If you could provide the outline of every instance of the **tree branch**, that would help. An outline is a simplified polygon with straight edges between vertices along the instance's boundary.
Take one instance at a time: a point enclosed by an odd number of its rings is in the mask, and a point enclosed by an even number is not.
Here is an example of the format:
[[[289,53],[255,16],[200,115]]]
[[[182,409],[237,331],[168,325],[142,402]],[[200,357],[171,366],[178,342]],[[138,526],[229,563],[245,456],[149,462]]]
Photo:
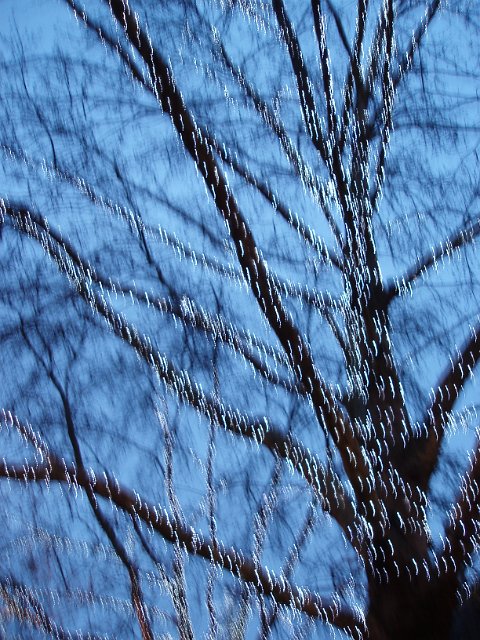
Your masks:
[[[140,497],[138,493],[130,491],[103,473],[89,473],[52,456],[49,464],[41,464],[33,466],[26,464],[10,464],[6,462],[0,466],[0,478],[7,478],[11,481],[28,482],[55,482],[78,486],[112,502],[117,507],[132,517],[137,517],[159,534],[168,542],[180,545],[187,553],[204,558],[239,578],[242,582],[253,585],[263,596],[271,597],[278,604],[292,608],[311,617],[323,619],[339,628],[352,630],[361,627],[361,623],[352,612],[340,608],[337,601],[320,597],[318,594],[296,586],[277,576],[267,568],[256,566],[254,562],[232,547],[226,548],[220,544],[214,545],[199,532],[190,527],[183,526],[177,520],[170,518],[166,512]]]
[[[343,90],[344,100],[341,119],[341,125],[338,142],[339,154],[343,153],[345,143],[350,124],[350,114],[353,105],[354,91],[354,84],[357,89],[357,97],[363,96],[365,90],[361,72],[361,63],[360,59],[365,33],[365,29],[367,17],[368,0],[358,0],[358,6],[355,39],[352,52],[350,56],[350,62]],[[338,17],[337,29],[339,27],[340,21]]]
[[[333,91],[333,81],[331,71],[330,58],[326,40],[326,34],[324,18],[321,7],[321,0],[311,0],[312,11],[313,13],[315,33],[319,49],[320,59],[327,115],[329,139],[331,145],[335,144],[337,129],[337,118],[335,102]]]
[[[408,270],[403,276],[399,278],[386,289],[385,294],[388,304],[395,298],[399,296],[413,284],[420,277],[426,275],[429,269],[437,266],[438,261],[450,256],[456,250],[473,243],[480,234],[480,219],[478,219],[464,228],[459,229],[436,247],[432,248],[431,252],[419,259],[417,265]]]
[[[375,174],[375,185],[374,192],[370,199],[373,212],[376,208],[381,194],[385,176],[385,166],[390,138],[393,126],[393,109],[395,96],[395,92],[391,66],[392,61],[394,37],[394,15],[393,0],[388,0],[385,5],[384,14],[384,29],[385,49],[382,78],[382,111],[383,125],[381,133],[380,145]]]
[[[342,44],[346,51],[351,62],[352,56],[352,51],[342,22],[339,14],[331,0],[326,0],[326,3],[330,12],[332,15],[339,35],[341,40]]]
[[[440,450],[442,445],[449,416],[457,401],[466,383],[480,359],[480,323],[471,328],[471,335],[464,343],[454,359],[450,357],[450,365],[441,377],[437,384],[433,400],[423,420],[427,435],[419,440],[413,439],[407,445],[405,453],[405,463],[410,473],[415,478],[423,490],[427,490],[431,476],[436,467]]]
[[[280,120],[270,107],[261,97],[242,72],[231,61],[224,47],[220,44],[219,49],[224,63],[252,103],[254,107],[265,123],[276,136],[287,158],[302,181],[312,194],[315,201],[319,203],[331,230],[340,248],[343,243],[340,230],[328,207],[324,189],[311,169],[304,162],[298,150],[294,145]],[[242,168],[238,162],[229,156],[228,163],[249,183],[253,185],[277,208],[279,204],[277,198],[267,197],[265,189],[261,190],[256,178],[250,175],[248,171]],[[208,139],[219,155],[227,155],[214,139],[208,133]],[[290,218],[290,215],[285,216],[279,208],[279,213],[286,219]]]
[[[310,535],[314,527],[317,516],[316,501],[314,500],[309,506],[308,512],[302,527],[296,537],[295,541],[291,547],[286,561],[282,569],[281,573],[286,579],[290,579],[296,564],[300,558],[300,554]],[[279,612],[278,606],[274,605],[273,610],[263,626],[262,634],[259,640],[267,640],[272,631]]]
[[[94,267],[81,256],[68,240],[64,239],[50,224],[46,225],[44,221],[30,213],[31,219],[57,243],[79,269],[81,273],[87,274],[92,282],[116,294],[120,293],[136,300],[143,305],[152,306],[158,312],[171,316],[180,320],[187,326],[203,331],[208,335],[228,346],[250,363],[255,371],[272,384],[280,386],[287,390],[305,395],[306,389],[300,385],[280,375],[277,371],[270,368],[257,353],[265,353],[272,357],[276,365],[288,365],[288,361],[282,352],[277,353],[271,347],[260,342],[257,338],[242,330],[238,330],[218,314],[214,317],[207,310],[197,306],[193,300],[185,297],[179,302],[173,301],[169,298],[158,298],[144,291],[140,291],[118,282],[114,283],[111,279],[101,275]],[[318,308],[319,302],[309,297],[306,292],[301,292],[303,301]],[[255,347],[256,351],[248,347],[249,342]]]
[[[376,208],[380,197],[385,176],[385,168],[387,148],[389,142],[390,134],[393,129],[393,106],[397,88],[412,66],[415,53],[420,46],[429,25],[439,9],[441,0],[433,0],[428,7],[423,18],[418,25],[405,52],[399,59],[397,72],[393,74],[391,62],[393,35],[393,5],[390,1],[384,22],[386,46],[382,84],[382,107],[376,110],[370,122],[370,126],[372,130],[381,113],[384,124],[382,129],[380,147],[377,163],[375,187],[370,197],[372,209]]]
[[[402,55],[398,58],[399,62],[398,72],[396,74],[393,80],[393,88],[396,89],[404,77],[407,72],[411,69],[415,53],[419,48],[429,26],[440,8],[441,0],[432,0],[428,6],[422,19],[419,23],[410,40],[409,45]]]
[[[446,541],[443,552],[440,557],[442,561],[441,567],[445,569],[447,574],[454,575],[458,582],[462,578],[466,568],[473,565],[472,555],[479,550],[480,542],[480,440],[477,439],[477,444],[472,456],[469,456],[471,466],[462,479],[459,497],[450,514],[450,522],[446,530]]]
[[[92,487],[88,484],[85,488],[88,500],[97,521],[109,540],[118,557],[127,570],[131,586],[131,597],[133,609],[137,618],[143,640],[154,640],[147,611],[144,602],[137,569],[134,565],[116,532],[100,508],[95,497]],[[75,463],[79,470],[86,473],[73,418],[73,414],[68,396],[65,390],[51,367],[47,366],[32,344],[22,326],[22,334],[30,349],[44,367],[49,378],[59,395],[61,400],[69,439],[73,448]]]
[[[272,284],[266,265],[259,252],[253,235],[246,222],[216,161],[211,147],[203,137],[192,115],[185,105],[182,94],[176,86],[172,71],[158,51],[154,48],[151,40],[143,30],[129,7],[121,0],[105,0],[118,23],[147,66],[158,102],[164,113],[169,115],[185,149],[194,161],[210,192],[217,208],[230,232],[244,276],[250,284],[252,292],[266,319],[288,355],[293,369],[298,372],[298,379],[310,392],[319,425],[330,435],[338,448],[344,468],[357,496],[364,502],[372,501],[378,504],[378,498],[370,480],[370,464],[358,441],[355,429],[338,405],[333,395],[320,378],[307,345],[283,305],[278,291]],[[274,0],[277,5],[282,4],[280,0]]]
[[[322,131],[322,127],[314,97],[311,83],[300,46],[299,42],[284,5],[283,0],[272,0],[272,6],[283,38],[287,46],[293,72],[296,80],[298,92],[303,118],[309,136],[314,146],[320,154],[327,167],[329,156],[326,143]]]
[[[12,208],[10,205],[5,207],[5,213],[14,219],[19,229],[40,243],[44,249],[53,259],[61,272],[71,280],[80,296],[107,321],[115,335],[131,346],[137,353],[157,374],[177,397],[194,408],[215,424],[234,434],[254,440],[258,444],[262,444],[273,453],[292,463],[294,467],[319,494],[325,508],[346,532],[351,524],[355,513],[353,505],[346,499],[342,485],[337,476],[330,469],[326,470],[320,461],[292,438],[286,438],[280,431],[270,426],[266,420],[254,421],[204,394],[200,387],[192,382],[186,373],[177,369],[163,356],[156,351],[148,338],[141,338],[135,328],[127,323],[125,319],[111,309],[104,298],[97,295],[91,286],[91,275],[89,270],[83,271],[83,265],[75,265],[68,254],[64,256],[63,241],[57,243],[45,223],[41,223],[38,218],[25,209]],[[350,465],[354,468],[357,462],[349,450]]]
[[[333,264],[338,270],[342,271],[343,267],[341,261],[328,249],[323,240],[320,239],[311,228],[306,226],[298,217],[295,217],[291,210],[278,198],[277,194],[272,191],[268,184],[264,182],[254,175],[228,152],[209,134],[205,134],[218,156],[227,164],[248,184],[256,188],[259,192],[272,207],[282,218],[300,234],[303,240],[314,248],[322,259],[327,264]],[[327,203],[322,203],[325,214],[336,239],[341,242],[341,237],[336,224],[328,210]],[[317,185],[312,185],[311,187],[316,197],[321,199],[321,188]],[[305,175],[304,179],[314,179],[313,176]]]
[[[35,629],[37,629],[57,640],[71,640],[74,636],[80,640],[102,640],[103,636],[89,633],[85,635],[76,630],[74,635],[68,631],[63,630],[46,612],[44,608],[29,589],[11,578],[7,578],[0,581],[0,596],[5,602],[7,609],[6,613],[14,617],[21,622],[25,622],[31,625]]]

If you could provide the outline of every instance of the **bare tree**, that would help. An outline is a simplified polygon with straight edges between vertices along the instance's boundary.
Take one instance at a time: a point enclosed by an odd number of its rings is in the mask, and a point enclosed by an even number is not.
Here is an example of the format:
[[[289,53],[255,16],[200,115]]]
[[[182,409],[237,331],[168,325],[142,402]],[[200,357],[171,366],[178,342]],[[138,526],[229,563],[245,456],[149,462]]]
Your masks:
[[[4,637],[107,638],[322,638],[332,634],[359,639],[446,638],[467,628],[460,612],[473,612],[478,573],[480,457],[475,378],[480,349],[478,256],[479,216],[479,7],[468,0],[289,1],[285,0],[67,0],[38,3],[23,0],[4,8],[0,142],[2,149],[0,336],[2,350],[0,491],[3,516],[0,628]]]

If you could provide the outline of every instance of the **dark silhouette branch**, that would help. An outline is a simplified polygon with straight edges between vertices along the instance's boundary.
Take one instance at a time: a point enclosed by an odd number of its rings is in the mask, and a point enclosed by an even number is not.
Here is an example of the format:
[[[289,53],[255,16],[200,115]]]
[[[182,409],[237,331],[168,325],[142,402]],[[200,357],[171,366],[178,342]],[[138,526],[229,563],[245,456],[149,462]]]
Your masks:
[[[383,125],[381,131],[378,155],[375,174],[375,188],[371,203],[372,210],[376,209],[383,187],[385,176],[385,166],[390,138],[393,127],[393,109],[395,97],[395,93],[392,70],[392,61],[394,41],[394,9],[392,0],[387,1],[384,12],[385,18],[381,22],[385,24],[383,31],[385,40],[384,47],[385,48],[381,86],[382,88],[382,115]]]
[[[220,55],[225,65],[244,92],[264,122],[276,136],[285,155],[299,177],[311,193],[315,201],[319,202],[332,232],[339,246],[343,244],[340,230],[329,208],[324,189],[310,167],[306,165],[279,118],[259,94],[243,72],[234,65],[223,46],[219,45]],[[227,161],[248,183],[253,184],[275,207],[279,206],[278,200],[273,194],[268,198],[269,188],[260,189],[261,182],[254,177],[235,160],[230,157]],[[208,133],[208,139],[220,155],[223,150]],[[278,212],[288,221],[290,214],[285,215],[279,207]],[[284,205],[283,210],[289,211]],[[224,150],[223,154],[227,155]]]
[[[332,105],[326,105],[327,114],[331,114],[328,125],[331,130],[331,139],[329,145],[324,135],[322,124],[314,96],[311,82],[297,36],[285,8],[283,0],[272,0],[272,4],[282,36],[287,46],[293,72],[296,80],[298,97],[300,102],[303,118],[309,137],[323,160],[336,186],[338,199],[344,213],[347,208],[345,173],[341,161],[341,146],[334,143],[333,132],[336,128],[333,115]],[[333,100],[333,90],[328,88],[331,81],[326,50],[322,36],[323,28],[318,24],[321,19],[321,9],[313,4],[313,8],[316,32],[320,49],[324,51],[322,55],[322,70],[325,74],[324,79],[327,84],[326,95],[326,101]],[[331,214],[328,220],[340,247],[344,244],[342,237]]]
[[[210,145],[205,141],[176,84],[170,67],[156,49],[130,9],[122,0],[112,0],[107,2],[117,22],[148,68],[158,102],[163,112],[169,115],[186,151],[190,155],[212,196],[215,204],[230,232],[243,273],[259,306],[290,360],[291,366],[298,374],[298,380],[309,390],[319,425],[332,439],[339,451],[344,468],[357,496],[360,500],[378,502],[374,487],[369,480],[370,472],[369,463],[357,439],[355,430],[341,410],[332,394],[320,378],[306,343],[284,307],[278,291],[272,283],[254,238],[216,161]]]
[[[334,20],[336,28],[340,38],[342,44],[347,54],[351,63],[352,57],[352,51],[349,40],[345,31],[345,29],[339,14],[331,0],[326,0],[326,5]]]
[[[64,630],[45,610],[43,606],[33,594],[29,588],[21,584],[12,578],[8,577],[0,580],[0,596],[3,600],[5,604],[5,608],[2,612],[3,615],[14,617],[20,622],[25,623],[57,640],[71,640],[74,636],[80,640],[102,640],[103,636],[89,633],[84,635],[76,629],[73,635],[70,631]]]
[[[434,0],[428,7],[423,18],[418,25],[406,50],[398,59],[398,68],[394,69],[392,64],[393,24],[394,19],[393,12],[393,5],[390,1],[385,17],[383,30],[385,31],[386,47],[382,84],[382,104],[375,112],[368,127],[373,131],[379,118],[383,119],[383,124],[377,163],[375,185],[370,198],[372,209],[376,210],[385,178],[385,167],[387,155],[387,151],[390,135],[393,129],[393,109],[396,93],[400,84],[412,66],[415,54],[420,46],[429,25],[434,18],[440,6],[440,0]],[[371,81],[372,87],[375,81],[372,76]]]
[[[286,561],[282,569],[282,575],[289,580],[299,560],[303,548],[308,540],[317,519],[316,503],[314,500],[310,506],[301,530],[297,534],[295,541],[291,547]],[[263,625],[262,634],[259,640],[267,640],[272,631],[279,613],[279,607],[274,603],[272,611]]]
[[[325,469],[322,463],[295,440],[282,434],[280,430],[273,428],[265,420],[253,421],[244,415],[207,396],[184,372],[177,369],[163,356],[156,351],[148,339],[141,338],[135,328],[109,306],[104,298],[97,295],[91,287],[89,271],[84,272],[81,265],[76,265],[63,254],[62,247],[64,241],[57,243],[40,219],[24,209],[13,208],[10,204],[4,211],[17,223],[19,229],[40,243],[56,263],[60,271],[69,277],[81,297],[106,320],[116,336],[132,347],[137,353],[157,374],[180,400],[192,406],[210,421],[232,433],[252,440],[264,446],[276,455],[291,462],[293,466],[320,495],[325,508],[347,533],[353,520],[355,512],[353,505],[347,500],[342,486],[336,474],[330,469]],[[351,450],[345,454],[350,457],[350,464],[354,468],[357,463]]]
[[[388,303],[409,289],[421,277],[425,276],[432,267],[435,268],[438,262],[450,257],[456,250],[473,243],[480,234],[480,219],[466,226],[459,229],[427,254],[418,260],[417,264],[400,277],[386,289],[385,295]]]
[[[144,602],[138,572],[119,537],[99,506],[91,485],[87,485],[85,489],[90,506],[98,523],[110,542],[118,557],[127,570],[131,586],[131,597],[133,609],[137,618],[143,640],[154,640],[147,611]],[[22,326],[21,332],[26,343],[46,372],[48,377],[60,396],[69,439],[73,450],[76,467],[88,476],[85,468],[78,438],[76,432],[71,405],[66,390],[56,375],[50,363],[46,363],[37,351]]]
[[[397,58],[399,63],[398,70],[393,80],[393,86],[395,90],[408,72],[412,67],[415,55],[421,45],[430,24],[437,14],[440,8],[441,0],[432,0],[429,4],[422,18],[414,32],[405,51]]]
[[[83,258],[79,254],[69,241],[64,239],[50,224],[46,225],[43,220],[29,213],[31,219],[61,247],[82,273],[87,274],[90,280],[101,287],[116,294],[120,293],[137,301],[143,305],[152,306],[155,311],[181,320],[185,325],[203,332],[231,348],[251,364],[255,371],[272,384],[280,386],[289,391],[304,395],[307,391],[304,387],[281,376],[276,369],[271,369],[258,354],[265,353],[272,357],[276,365],[285,366],[288,362],[283,354],[274,352],[271,347],[260,342],[253,336],[232,326],[218,314],[214,316],[203,308],[196,305],[194,300],[183,297],[180,303],[164,297],[158,298],[148,293],[118,282],[114,283],[111,279],[101,275],[98,270]],[[313,306],[320,306],[320,302],[303,292],[302,299]],[[250,342],[256,351],[249,347]]]
[[[249,185],[255,187],[264,198],[281,217],[301,235],[302,239],[316,250],[318,254],[326,264],[333,264],[338,270],[342,271],[343,267],[341,262],[338,257],[329,250],[326,245],[311,228],[306,226],[301,219],[297,216],[282,202],[277,194],[271,190],[268,184],[257,177],[244,166],[235,158],[209,134],[205,134],[210,143],[219,157],[226,163]],[[327,218],[331,227],[336,228],[336,223],[330,215],[326,203],[324,205]],[[319,195],[318,185],[314,185],[314,193]],[[335,236],[339,241],[340,237],[339,232],[335,232]],[[307,175],[305,179],[311,179]]]
[[[349,56],[350,60],[346,78],[343,89],[344,101],[341,118],[341,123],[338,141],[338,146],[340,155],[343,153],[346,141],[347,133],[356,115],[351,111],[354,107],[354,89],[356,87],[357,99],[363,98],[365,91],[361,69],[361,55],[365,33],[365,29],[367,17],[368,0],[358,0],[358,7],[356,25],[356,30],[352,53]],[[335,20],[340,34],[344,31],[342,27],[340,31],[341,22],[338,16]]]
[[[457,402],[467,381],[473,376],[473,372],[480,359],[480,325],[471,328],[471,334],[457,353],[455,357],[450,358],[450,363],[437,383],[432,402],[422,422],[427,435],[421,434],[419,439],[414,438],[409,441],[405,451],[404,466],[423,490],[427,490],[431,477],[437,465],[449,417]]]
[[[130,516],[138,518],[159,534],[163,539],[172,544],[177,544],[189,554],[201,557],[215,564],[230,573],[238,577],[241,581],[252,585],[264,596],[270,597],[279,604],[292,608],[313,618],[320,618],[339,628],[350,630],[361,629],[361,623],[352,612],[341,608],[336,602],[294,585],[265,568],[259,567],[240,551],[219,544],[215,546],[199,532],[190,527],[184,526],[174,519],[168,517],[166,512],[149,503],[136,493],[129,490],[102,473],[91,473],[51,456],[48,464],[39,464],[32,466],[25,464],[11,464],[6,462],[0,466],[0,478],[7,478],[11,481],[46,483],[55,482],[79,487],[109,501]]]
[[[329,52],[327,45],[326,38],[325,21],[321,6],[321,0],[311,0],[312,11],[314,22],[315,33],[319,49],[320,61],[323,83],[325,102],[327,112],[327,116],[329,139],[329,144],[334,145],[336,140],[337,130],[337,116],[334,96],[333,91],[333,85]]]
[[[312,89],[312,85],[296,33],[284,6],[283,0],[272,0],[273,9],[283,38],[286,44],[296,82],[303,118],[309,137],[327,166],[329,156],[326,143],[323,135],[322,126]]]

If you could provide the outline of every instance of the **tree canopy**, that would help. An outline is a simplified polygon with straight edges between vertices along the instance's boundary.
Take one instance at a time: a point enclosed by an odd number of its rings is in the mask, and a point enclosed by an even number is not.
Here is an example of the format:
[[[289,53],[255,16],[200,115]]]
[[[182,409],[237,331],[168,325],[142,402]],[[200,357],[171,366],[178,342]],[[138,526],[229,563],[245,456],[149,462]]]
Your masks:
[[[480,7],[472,0],[403,0],[164,0],[22,0],[2,3],[0,127],[0,347],[2,355],[0,492],[3,529],[0,580],[0,630],[4,637],[105,638],[304,638],[439,639],[466,632],[478,589],[480,448],[475,373],[480,356],[479,173]]]

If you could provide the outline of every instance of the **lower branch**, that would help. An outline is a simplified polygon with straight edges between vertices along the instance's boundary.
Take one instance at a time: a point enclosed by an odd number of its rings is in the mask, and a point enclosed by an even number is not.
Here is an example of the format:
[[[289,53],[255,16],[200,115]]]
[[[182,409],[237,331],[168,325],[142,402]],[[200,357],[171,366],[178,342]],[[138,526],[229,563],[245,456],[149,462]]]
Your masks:
[[[479,499],[480,493],[479,489],[480,483],[480,440],[477,440],[477,447],[471,459],[469,469],[463,478],[459,497],[450,514],[450,523],[446,531],[446,542],[443,554],[441,556],[442,562],[448,573],[457,577],[458,582],[462,578],[465,568],[472,565],[472,555],[478,550],[480,543],[480,506]]]
[[[182,526],[179,522],[169,518],[167,513],[142,499],[139,494],[119,485],[118,481],[110,479],[104,474],[77,468],[63,460],[51,457],[49,463],[33,466],[25,464],[9,464],[5,462],[0,468],[0,478],[26,483],[31,482],[46,482],[47,486],[52,482],[64,483],[80,487],[112,502],[115,506],[131,516],[138,518],[158,533],[169,543],[178,545],[189,554],[201,557],[215,564],[245,583],[253,585],[262,596],[271,597],[276,603],[331,624],[340,629],[365,631],[353,611],[340,607],[336,598],[323,598],[316,593],[290,583],[281,576],[277,577],[266,567],[260,567],[233,547],[227,548],[220,544],[214,545],[191,527]]]
[[[449,415],[455,406],[464,387],[469,378],[473,375],[473,371],[480,359],[480,324],[471,329],[471,334],[457,354],[456,359],[450,358],[450,365],[444,373],[437,385],[434,397],[424,421],[427,431],[427,438],[414,443],[410,447],[411,451],[409,457],[410,465],[420,467],[413,470],[413,474],[419,476],[421,487],[426,489],[436,465],[444,437]]]
[[[0,581],[0,596],[3,600],[6,606],[5,614],[14,617],[21,622],[25,623],[38,630],[58,640],[71,640],[73,636],[79,640],[101,640],[100,636],[89,634],[83,635],[77,630],[74,636],[70,632],[63,629],[46,613],[43,607],[30,590],[12,579],[8,578]]]

